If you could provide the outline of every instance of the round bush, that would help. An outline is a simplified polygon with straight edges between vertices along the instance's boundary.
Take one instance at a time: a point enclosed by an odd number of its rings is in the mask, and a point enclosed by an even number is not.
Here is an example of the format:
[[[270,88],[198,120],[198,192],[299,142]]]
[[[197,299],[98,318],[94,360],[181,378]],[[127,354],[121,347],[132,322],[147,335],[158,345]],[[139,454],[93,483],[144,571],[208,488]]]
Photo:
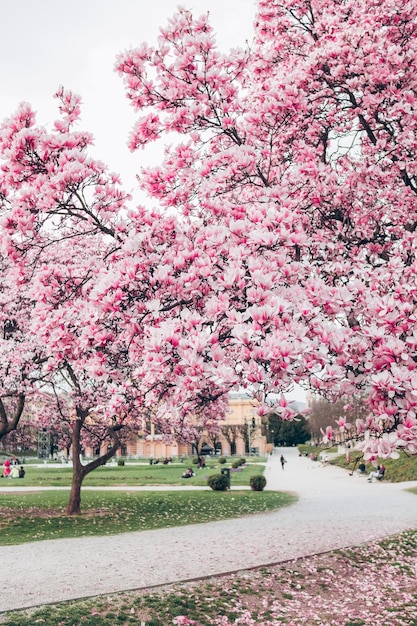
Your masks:
[[[255,475],[250,478],[250,486],[253,491],[262,491],[266,485],[266,480],[264,476],[262,475]]]
[[[123,466],[125,465],[125,461],[122,459],[118,459],[117,464],[119,466]]]
[[[192,464],[197,465],[199,462],[198,457],[194,457],[192,460]]]
[[[246,463],[246,459],[245,458],[241,458],[236,460],[235,460],[232,465],[232,468],[236,469],[240,467]]]
[[[207,485],[213,490],[219,491],[223,491],[227,490],[228,486],[228,479],[226,475],[218,474],[214,474],[209,477],[207,481]]]
[[[225,464],[227,461],[226,457],[219,457],[218,460],[219,464]]]

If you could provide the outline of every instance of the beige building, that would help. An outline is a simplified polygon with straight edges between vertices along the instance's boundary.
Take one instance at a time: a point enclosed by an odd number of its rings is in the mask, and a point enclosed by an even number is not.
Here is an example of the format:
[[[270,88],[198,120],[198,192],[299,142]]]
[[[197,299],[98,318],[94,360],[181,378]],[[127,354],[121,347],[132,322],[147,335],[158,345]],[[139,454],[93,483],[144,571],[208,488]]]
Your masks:
[[[252,398],[243,393],[237,393],[229,395],[229,408],[224,422],[222,422],[220,437],[222,448],[222,454],[227,455],[235,454],[243,456],[249,452],[256,454],[264,455],[268,453],[273,446],[267,444],[266,437],[263,433],[264,429],[260,417],[257,412],[258,402]]]
[[[267,443],[260,417],[257,413],[257,402],[243,393],[230,394],[229,401],[229,407],[224,421],[220,422],[220,429],[217,437],[210,437],[207,432],[202,433],[198,446],[200,451],[204,454],[215,454],[227,456],[234,455],[243,456],[249,453],[265,455],[272,449],[272,445]],[[167,442],[162,435],[158,434],[153,424],[151,425],[150,434],[130,441],[123,445],[117,455],[138,458],[145,458],[162,459],[171,457],[190,456],[197,453],[194,443],[188,443]],[[93,450],[86,450],[86,456],[93,456]]]

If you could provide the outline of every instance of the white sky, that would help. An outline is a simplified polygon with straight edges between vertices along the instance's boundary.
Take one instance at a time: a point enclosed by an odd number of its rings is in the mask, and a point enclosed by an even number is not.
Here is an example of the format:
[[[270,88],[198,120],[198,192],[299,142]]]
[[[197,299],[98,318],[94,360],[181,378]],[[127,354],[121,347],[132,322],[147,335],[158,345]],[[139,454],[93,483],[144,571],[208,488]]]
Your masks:
[[[28,101],[37,112],[38,122],[47,127],[57,116],[57,102],[52,96],[60,85],[81,95],[83,102],[81,128],[93,133],[95,140],[95,156],[121,175],[125,190],[132,191],[136,186],[135,176],[144,160],[144,152],[130,153],[126,144],[134,118],[134,113],[125,97],[122,81],[113,70],[117,54],[144,41],[154,45],[160,26],[164,26],[180,4],[197,16],[209,11],[220,48],[225,51],[238,46],[243,46],[246,39],[252,39],[252,25],[256,8],[256,0],[120,0],[72,0],[65,2],[58,0],[14,0],[0,4],[2,29],[0,40],[0,83],[1,87],[0,120],[10,116],[21,101]],[[147,153],[146,160],[153,156]]]
[[[10,116],[22,101],[30,102],[36,112],[39,124],[49,126],[57,116],[57,101],[52,97],[60,85],[81,95],[83,101],[81,127],[95,136],[94,155],[120,174],[126,191],[133,192],[139,203],[146,200],[138,193],[135,175],[149,159],[158,159],[159,152],[130,153],[127,147],[127,139],[134,120],[134,113],[125,97],[122,81],[113,70],[117,54],[144,41],[154,45],[160,26],[164,26],[180,4],[193,12],[196,16],[209,11],[220,48],[227,52],[230,48],[244,46],[246,40],[252,40],[252,26],[256,10],[256,0],[130,0],[72,0],[65,2],[58,0],[15,0],[0,4],[2,29],[0,40],[0,120]],[[292,399],[305,400],[304,392],[298,389],[288,396]]]

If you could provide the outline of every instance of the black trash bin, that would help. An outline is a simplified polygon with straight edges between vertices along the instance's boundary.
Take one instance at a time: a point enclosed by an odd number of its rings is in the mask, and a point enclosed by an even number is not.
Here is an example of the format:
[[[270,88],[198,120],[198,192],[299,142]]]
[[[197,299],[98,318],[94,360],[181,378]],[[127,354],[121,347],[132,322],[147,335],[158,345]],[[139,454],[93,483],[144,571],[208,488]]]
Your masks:
[[[221,470],[221,474],[226,476],[227,480],[227,488],[230,489],[231,485],[230,472],[230,468],[222,468]]]

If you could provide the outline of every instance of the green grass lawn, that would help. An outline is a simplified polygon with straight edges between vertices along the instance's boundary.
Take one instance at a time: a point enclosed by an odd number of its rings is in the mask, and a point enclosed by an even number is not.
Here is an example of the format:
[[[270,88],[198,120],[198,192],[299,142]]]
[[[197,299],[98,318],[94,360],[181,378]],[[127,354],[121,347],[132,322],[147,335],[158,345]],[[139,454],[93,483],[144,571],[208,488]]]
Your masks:
[[[34,541],[73,537],[106,535],[226,519],[272,510],[294,503],[296,499],[294,495],[277,492],[257,492],[249,491],[217,492],[211,491],[177,492],[82,492],[82,515],[75,517],[65,515],[68,493],[61,491],[52,491],[33,493],[0,493],[0,545],[9,545]]]
[[[330,448],[325,445],[319,446],[315,446],[307,444],[298,444],[297,448],[301,454],[306,455],[313,454],[319,456],[320,452],[325,451],[329,453],[337,452],[337,447],[334,446]]]
[[[377,462],[386,466],[386,480],[392,482],[400,482],[417,480],[417,455],[412,455],[399,451],[400,456],[399,459],[388,459],[380,460]],[[363,456],[363,452],[353,450],[350,454],[350,463],[347,463],[345,453],[331,460],[330,464],[343,468],[349,471],[357,468],[359,461],[355,465],[355,461]],[[303,444],[298,446],[301,453],[314,454],[319,455],[321,451],[332,452],[337,452],[337,447],[329,448],[325,446],[316,447]],[[366,468],[368,473],[376,468],[372,463],[366,463]]]
[[[196,465],[184,463],[162,465],[152,465],[126,464],[122,466],[111,464],[98,468],[89,474],[83,482],[83,486],[133,486],[156,485],[183,485],[206,486],[208,477],[213,474],[220,473],[222,467],[230,467],[230,463],[222,466],[214,461],[209,461],[206,468],[199,470]],[[0,486],[12,488],[22,486],[67,486],[71,485],[72,470],[71,466],[56,467],[46,464],[39,467],[31,465],[26,466],[26,474],[24,479],[1,479]],[[250,477],[255,474],[262,474],[265,466],[261,463],[252,463],[237,470],[231,469],[231,486],[238,486],[249,485]],[[180,478],[182,474],[188,466],[194,467],[195,477],[187,479]]]
[[[165,465],[134,464],[130,463],[123,465],[110,464],[97,469],[87,476],[82,485],[86,487],[117,487],[121,491],[103,492],[82,491],[81,515],[76,517],[66,515],[65,510],[68,500],[68,491],[18,492],[18,487],[70,487],[73,469],[69,466],[56,467],[47,464],[39,466],[27,465],[24,479],[2,479],[0,485],[8,488],[0,494],[0,546],[30,541],[89,535],[113,534],[231,518],[269,510],[290,504],[296,500],[292,495],[273,492],[234,491],[230,492],[199,491],[153,492],[123,492],[123,487],[134,486],[207,486],[207,477],[220,472],[223,467],[230,467],[230,463],[221,466],[215,459],[209,459],[206,468],[200,470],[193,464],[195,476],[184,480],[181,476],[190,463],[176,463]],[[231,468],[231,484],[236,487],[248,486],[251,475],[262,474],[265,466],[261,463],[252,463],[235,470]]]
[[[392,482],[412,481],[417,480],[417,456],[406,455],[404,452],[400,452],[400,455],[399,459],[388,459],[380,460],[377,462],[384,464],[386,468],[386,480]],[[346,461],[345,455],[340,456],[331,461],[331,464],[333,464],[351,471],[354,466],[355,459],[362,456],[362,452],[354,451],[350,454],[351,458],[349,465]],[[368,474],[375,467],[369,463],[366,463],[366,467]]]

